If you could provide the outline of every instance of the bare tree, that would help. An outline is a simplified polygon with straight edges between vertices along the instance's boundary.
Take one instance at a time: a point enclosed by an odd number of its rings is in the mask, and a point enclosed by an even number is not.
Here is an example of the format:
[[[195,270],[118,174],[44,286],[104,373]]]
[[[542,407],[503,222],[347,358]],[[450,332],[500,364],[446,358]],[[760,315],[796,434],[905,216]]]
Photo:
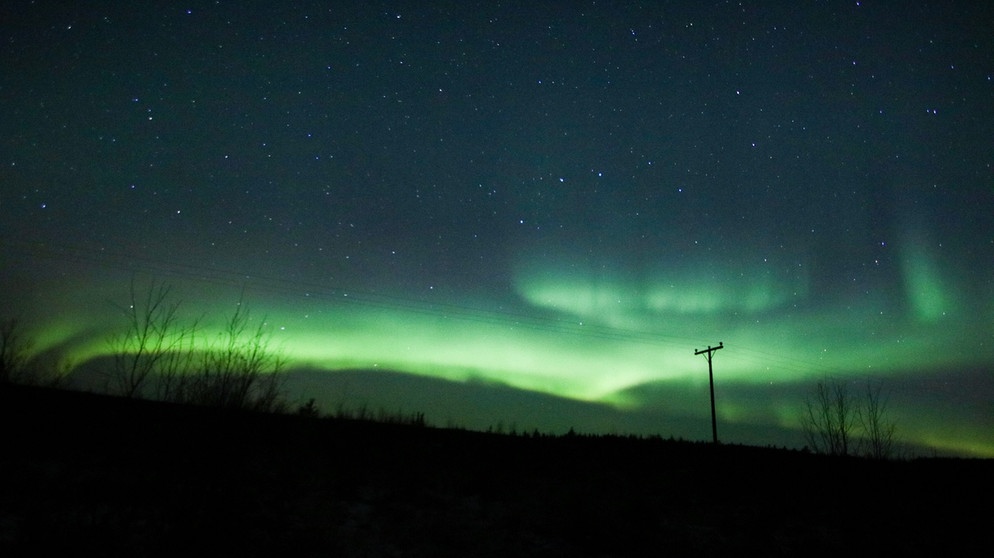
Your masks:
[[[872,384],[867,381],[865,399],[857,409],[857,418],[862,430],[863,453],[869,457],[876,459],[886,459],[891,457],[895,438],[896,425],[886,418],[887,400],[881,396],[881,383]]]
[[[199,339],[200,329],[199,320],[190,325],[181,325],[178,313],[179,303],[170,301],[170,287],[153,282],[143,296],[139,296],[132,280],[130,291],[130,304],[122,309],[127,319],[127,330],[110,340],[114,355],[114,361],[110,379],[112,391],[127,397],[153,397],[161,400],[219,407],[271,411],[285,411],[286,405],[283,394],[285,360],[279,352],[271,349],[264,320],[252,329],[249,313],[241,299],[220,334],[213,340]]]
[[[864,455],[868,457],[883,459],[890,457],[893,449],[896,426],[886,418],[886,401],[883,397],[881,383],[873,384],[867,382],[864,398],[856,397],[849,392],[848,383],[841,381],[828,382],[820,380],[816,385],[813,396],[806,399],[800,425],[810,448],[817,452],[832,455]]]
[[[22,326],[17,319],[0,320],[0,384],[13,383],[58,388],[68,387],[74,366],[72,361],[66,359],[64,354],[61,359],[54,355],[34,355],[34,339],[23,337]]]
[[[178,320],[179,303],[169,301],[171,287],[152,281],[144,295],[140,297],[133,279],[130,284],[129,304],[121,309],[127,320],[127,327],[125,331],[108,339],[114,358],[109,379],[111,392],[131,398],[146,396],[145,391],[151,381],[163,380],[165,384],[159,383],[156,396],[169,399],[170,381],[183,372],[184,360],[187,356],[197,326],[183,327]],[[162,393],[164,385],[166,393]]]
[[[806,399],[804,413],[801,421],[804,434],[810,447],[817,452],[833,455],[849,455],[855,427],[857,423],[857,409],[855,401],[848,391],[847,383],[841,382],[834,382],[830,384],[824,381],[819,381],[816,386],[814,396]]]
[[[8,319],[0,322],[0,384],[20,382],[26,374],[31,348],[31,342],[23,338],[18,320],[14,319]]]
[[[284,409],[283,390],[285,360],[279,352],[270,349],[270,339],[263,320],[254,328],[250,328],[250,315],[240,299],[235,311],[226,323],[223,332],[201,354],[197,368],[183,381],[182,390],[186,401],[217,407],[246,409],[262,411],[279,411]]]

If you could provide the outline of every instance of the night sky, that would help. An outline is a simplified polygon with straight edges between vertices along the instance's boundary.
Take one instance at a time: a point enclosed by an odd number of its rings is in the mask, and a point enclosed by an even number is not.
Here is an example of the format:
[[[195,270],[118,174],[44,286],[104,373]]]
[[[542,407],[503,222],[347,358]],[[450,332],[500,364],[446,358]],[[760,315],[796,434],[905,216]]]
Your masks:
[[[710,440],[707,361],[693,351],[724,343],[714,358],[719,437],[726,442],[801,447],[798,420],[804,398],[818,380],[880,384],[901,440],[937,454],[994,456],[994,8],[985,2],[878,2],[871,0],[802,2],[4,2],[0,10],[0,312],[29,326],[38,353],[80,364],[106,354],[130,284],[170,283],[187,316],[223,319],[242,297],[291,361],[293,398],[315,397],[326,411],[347,405],[423,412],[429,422],[479,428],[500,424],[525,430],[648,434]]]

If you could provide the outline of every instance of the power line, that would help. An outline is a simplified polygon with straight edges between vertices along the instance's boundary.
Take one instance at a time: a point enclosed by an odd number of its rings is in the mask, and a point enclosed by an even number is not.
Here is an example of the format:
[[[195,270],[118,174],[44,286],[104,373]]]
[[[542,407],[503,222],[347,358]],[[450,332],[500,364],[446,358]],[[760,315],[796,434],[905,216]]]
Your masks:
[[[691,338],[644,330],[587,324],[550,316],[539,316],[506,310],[492,310],[440,301],[427,301],[345,286],[273,277],[210,266],[165,261],[142,255],[91,247],[0,239],[0,245],[33,259],[44,258],[61,261],[83,262],[108,269],[174,276],[217,285],[243,287],[250,281],[252,288],[300,298],[325,300],[337,304],[358,305],[443,318],[592,338],[658,346],[677,346],[692,342]],[[792,357],[781,356],[758,350],[739,347],[728,357],[782,369],[786,372],[802,370],[831,374],[838,369]]]
[[[403,311],[404,312],[559,333],[576,334],[598,338],[658,345],[684,343],[689,339],[671,336],[661,339],[659,334],[647,331],[577,323],[558,318],[484,309],[440,301],[425,301],[361,289],[251,274],[220,268],[169,262],[117,252],[67,245],[52,245],[41,243],[14,242],[3,240],[2,242],[30,257],[45,257],[58,260],[73,259],[108,268],[128,271],[155,272],[215,284],[243,287],[246,281],[251,281],[253,288],[299,297],[318,298],[334,302]]]

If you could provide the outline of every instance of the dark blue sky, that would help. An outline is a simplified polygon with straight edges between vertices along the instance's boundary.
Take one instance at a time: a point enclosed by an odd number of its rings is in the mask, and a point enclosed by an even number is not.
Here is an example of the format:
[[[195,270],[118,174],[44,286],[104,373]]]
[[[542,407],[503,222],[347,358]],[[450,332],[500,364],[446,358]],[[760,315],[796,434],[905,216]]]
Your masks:
[[[65,300],[110,298],[135,273],[188,283],[187,297],[219,300],[218,283],[258,288],[257,306],[287,322],[290,352],[307,353],[306,364],[324,370],[371,367],[378,354],[395,371],[456,381],[480,378],[522,389],[622,407],[617,393],[699,374],[700,360],[661,357],[657,376],[642,351],[678,355],[724,338],[733,380],[795,383],[823,377],[888,379],[910,391],[908,378],[966,373],[986,381],[994,361],[994,18],[990,7],[976,2],[801,2],[785,7],[759,2],[457,2],[153,2],[132,6],[116,3],[7,2],[0,10],[3,128],[0,140],[0,228],[7,313],[35,315],[41,331],[84,311]],[[908,427],[921,444],[943,428],[959,433],[954,451],[994,451],[990,430],[992,394],[940,427],[934,422]],[[339,347],[327,354],[300,347],[318,331],[293,321],[320,314],[333,323],[347,323],[337,300],[348,294],[364,303],[347,309],[361,352]],[[792,428],[785,401],[750,398],[758,417],[729,410],[726,419]],[[454,317],[470,323],[452,326],[489,352],[447,356],[436,344],[453,331],[435,322]],[[590,352],[580,372],[546,370],[577,342]],[[439,356],[396,355],[378,344],[385,339]],[[926,393],[902,393],[907,417],[917,403],[935,410]],[[596,343],[567,328],[600,327]],[[521,322],[540,335],[520,335]]]

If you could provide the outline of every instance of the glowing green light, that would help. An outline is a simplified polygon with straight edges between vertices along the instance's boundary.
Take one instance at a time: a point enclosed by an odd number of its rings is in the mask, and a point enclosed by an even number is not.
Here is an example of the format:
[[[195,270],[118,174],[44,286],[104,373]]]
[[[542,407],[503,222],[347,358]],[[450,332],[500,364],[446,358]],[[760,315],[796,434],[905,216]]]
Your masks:
[[[781,277],[762,266],[704,266],[692,272],[661,269],[648,271],[637,279],[615,272],[600,270],[596,273],[584,273],[566,264],[542,261],[522,264],[515,277],[515,284],[519,293],[532,304],[583,317],[639,313],[670,314],[713,314],[721,312],[759,313],[778,308],[790,302],[801,302],[808,297],[806,270],[802,269],[792,278]]]
[[[944,317],[954,309],[954,301],[943,277],[936,259],[926,246],[915,243],[908,243],[902,252],[902,267],[907,298],[915,316],[920,320],[926,322],[934,322]]]
[[[459,381],[478,379],[506,384],[514,387],[587,400],[592,400],[622,388],[660,375],[660,360],[652,350],[637,344],[566,335],[557,330],[543,330],[503,323],[482,323],[370,308],[361,316],[345,320],[333,315],[287,326],[285,345],[288,352],[301,361],[329,369],[368,368],[376,367]]]
[[[756,281],[747,288],[725,290],[705,277],[700,284],[714,286],[714,294],[687,281],[681,287],[614,277],[590,277],[578,272],[561,276],[550,273],[519,277],[517,286],[528,305],[508,315],[463,313],[452,315],[426,307],[352,303],[334,297],[313,298],[248,290],[245,297],[254,320],[265,320],[275,348],[282,348],[291,366],[331,372],[346,370],[386,370],[456,382],[481,382],[584,401],[605,403],[634,417],[647,411],[699,418],[708,425],[707,364],[692,351],[720,340],[726,347],[714,360],[718,419],[728,424],[768,424],[796,430],[797,401],[777,396],[767,385],[806,381],[824,376],[864,378],[917,370],[938,370],[994,360],[994,350],[983,343],[992,333],[991,324],[956,316],[957,323],[902,320],[872,299],[847,306],[770,313],[779,295],[775,280]],[[127,293],[126,280],[63,299],[58,306],[39,313],[38,348],[61,351],[77,362],[110,352],[106,339],[123,325],[119,311],[104,298],[101,304],[92,303],[108,292]],[[200,319],[203,340],[216,336],[238,297],[238,287],[205,289],[196,283],[175,292],[184,305],[186,320]],[[942,422],[932,430],[911,410],[904,411],[907,430],[920,441],[978,455],[994,449],[994,440],[982,432],[950,435]],[[681,294],[654,304],[654,295],[667,289]],[[744,399],[735,395],[746,388],[761,395]],[[732,302],[736,294],[756,293],[745,302]],[[530,320],[525,315],[538,310],[546,319]],[[971,351],[949,350],[967,345]],[[650,384],[659,389],[641,391]]]

